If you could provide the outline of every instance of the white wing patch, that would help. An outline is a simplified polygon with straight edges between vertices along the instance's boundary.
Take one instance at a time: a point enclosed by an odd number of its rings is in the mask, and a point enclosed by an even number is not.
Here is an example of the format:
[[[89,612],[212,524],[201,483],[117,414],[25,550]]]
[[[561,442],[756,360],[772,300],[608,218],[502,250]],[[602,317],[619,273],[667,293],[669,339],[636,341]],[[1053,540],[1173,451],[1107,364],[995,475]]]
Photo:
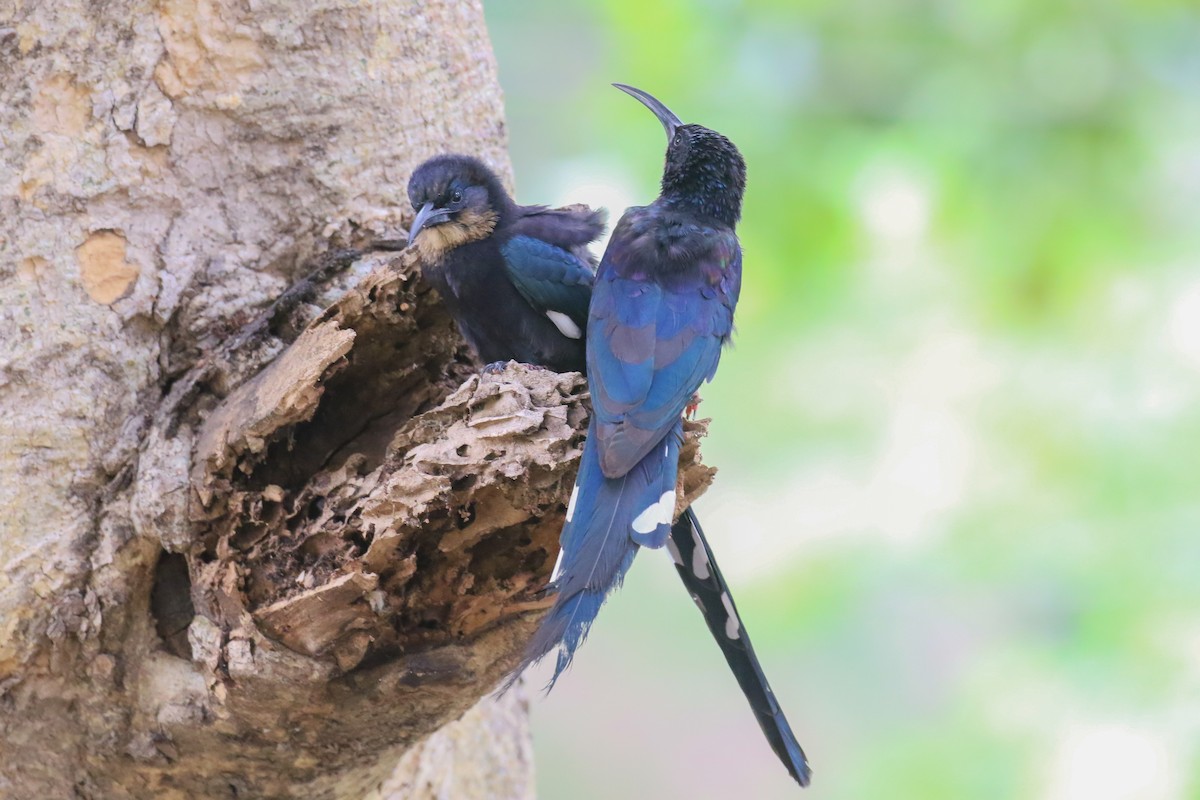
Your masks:
[[[564,554],[566,552],[561,548],[557,557],[550,581],[552,583],[556,582],[559,578],[561,574]]]
[[[545,314],[561,333],[568,338],[575,339],[580,339],[582,336],[582,332],[579,327],[570,317],[563,313],[551,310],[547,310]]]
[[[740,622],[733,608],[732,601],[727,591],[723,592],[721,596],[722,603],[727,613],[727,619],[725,625],[725,635],[730,639],[740,639]]]
[[[671,490],[663,493],[659,500],[651,504],[638,515],[632,522],[632,529],[639,534],[648,534],[654,531],[659,525],[670,524],[674,512],[675,492]]]

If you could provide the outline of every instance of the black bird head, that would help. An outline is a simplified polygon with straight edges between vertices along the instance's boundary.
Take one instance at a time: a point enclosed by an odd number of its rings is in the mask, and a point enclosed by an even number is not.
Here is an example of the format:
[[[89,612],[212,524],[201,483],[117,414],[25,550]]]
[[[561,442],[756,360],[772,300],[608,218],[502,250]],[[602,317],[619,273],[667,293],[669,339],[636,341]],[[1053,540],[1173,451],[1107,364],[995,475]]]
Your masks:
[[[633,96],[649,108],[663,125],[669,141],[661,186],[662,197],[670,204],[685,206],[690,210],[733,227],[739,221],[746,179],[745,161],[734,144],[720,133],[697,124],[685,124],[661,102],[646,92],[627,85],[616,83],[615,87]]]
[[[408,238],[410,246],[415,243],[424,258],[437,261],[448,251],[463,244],[486,238],[509,211],[512,201],[493,171],[476,158],[463,155],[440,155],[427,160],[413,172],[407,187],[408,196],[416,213]]]

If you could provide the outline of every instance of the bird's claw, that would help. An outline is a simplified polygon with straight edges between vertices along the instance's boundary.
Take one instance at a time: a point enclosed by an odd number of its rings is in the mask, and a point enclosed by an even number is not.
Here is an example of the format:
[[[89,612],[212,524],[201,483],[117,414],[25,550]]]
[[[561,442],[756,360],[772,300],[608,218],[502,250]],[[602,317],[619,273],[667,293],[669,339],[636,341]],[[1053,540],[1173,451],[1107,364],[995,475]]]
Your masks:
[[[702,399],[698,393],[694,393],[685,407],[684,414],[685,419],[690,420],[694,420]]]
[[[481,375],[496,374],[504,371],[509,364],[519,364],[529,370],[544,371],[551,371],[547,367],[536,364],[529,364],[512,360],[507,361],[497,361],[486,364],[480,371]]]
[[[487,364],[480,369],[480,374],[483,375],[497,374],[504,371],[504,370],[510,362],[508,361],[496,361]]]

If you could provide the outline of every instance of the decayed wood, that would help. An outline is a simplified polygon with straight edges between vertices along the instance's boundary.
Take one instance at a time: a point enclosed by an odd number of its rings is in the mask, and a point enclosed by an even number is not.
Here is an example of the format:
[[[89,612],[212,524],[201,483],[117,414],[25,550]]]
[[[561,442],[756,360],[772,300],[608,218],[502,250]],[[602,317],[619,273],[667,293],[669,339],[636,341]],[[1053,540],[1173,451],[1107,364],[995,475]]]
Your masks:
[[[528,733],[522,703],[484,697],[509,668],[538,618],[588,408],[581,378],[516,367],[480,377],[445,311],[404,255],[347,256],[340,248],[399,233],[409,220],[404,185],[413,166],[438,151],[472,151],[505,172],[501,100],[479,5],[471,0],[429,0],[366,4],[342,0],[112,0],[103,4],[0,2],[0,743],[0,797],[127,798],[449,796],[515,798],[531,795]],[[683,485],[694,494],[712,477],[688,443]],[[479,782],[496,763],[508,763],[505,781]]]
[[[197,540],[190,472],[197,429],[221,400],[272,361],[315,316],[379,265],[370,259],[301,281],[312,253],[396,234],[407,224],[406,176],[424,157],[446,150],[476,153],[507,174],[501,98],[479,3],[474,0],[408,0],[367,4],[346,0],[113,0],[97,3],[0,1],[0,743],[0,797],[114,797],[361,796],[359,780],[373,771],[385,776],[417,729],[393,746],[321,733],[323,710],[298,711],[305,695],[253,676],[326,674],[283,646],[279,655],[224,617],[197,616],[187,564]],[[358,754],[324,770],[286,747],[288,735]],[[269,763],[262,748],[241,746],[247,719],[257,736],[279,740]],[[424,727],[474,700],[444,696]],[[514,713],[497,717],[517,740],[529,735]],[[383,694],[376,705],[390,711],[401,697]],[[426,396],[430,408],[460,381]],[[319,771],[319,794],[304,783]]]
[[[200,706],[179,727],[195,746],[227,725],[240,731],[241,772],[260,778],[281,745],[312,767],[304,774],[309,785],[335,773],[343,784],[378,778],[378,760],[359,766],[363,746],[376,754],[402,746],[446,723],[493,688],[514,662],[547,600],[541,594],[554,559],[588,415],[583,378],[512,364],[497,372],[475,374],[434,295],[422,286],[407,255],[382,265],[314,321],[290,346],[207,415],[197,434],[192,475],[192,545],[187,549],[196,617],[190,628],[191,659],[210,694],[182,703]],[[699,464],[696,443],[704,424],[689,425],[680,491],[702,492],[713,472]],[[157,735],[175,743],[176,716],[166,725],[158,708]],[[161,779],[189,768],[179,759],[151,771]],[[264,783],[250,782],[251,791],[263,793]]]

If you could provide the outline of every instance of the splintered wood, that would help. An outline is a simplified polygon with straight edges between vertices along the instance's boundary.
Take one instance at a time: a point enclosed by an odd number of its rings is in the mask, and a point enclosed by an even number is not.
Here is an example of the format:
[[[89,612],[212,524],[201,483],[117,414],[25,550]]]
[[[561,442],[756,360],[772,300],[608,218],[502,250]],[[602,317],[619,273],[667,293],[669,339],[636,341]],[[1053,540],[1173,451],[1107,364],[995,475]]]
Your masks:
[[[345,672],[366,661],[381,664],[405,654],[462,641],[509,617],[540,611],[548,604],[541,594],[557,552],[557,542],[586,427],[586,384],[582,377],[509,364],[504,370],[479,375],[465,362],[456,337],[445,321],[434,321],[432,296],[418,288],[403,258],[334,305],[264,370],[241,386],[210,414],[200,431],[193,472],[193,517],[200,531],[192,559],[200,611],[230,626],[252,627],[285,647]],[[700,464],[697,443],[705,424],[687,424],[680,504],[704,491],[714,471]],[[516,653],[494,654],[506,664]]]
[[[253,510],[251,526],[266,527],[244,551],[217,546],[241,562],[245,579],[243,587],[257,623],[269,636],[308,656],[331,656],[341,669],[349,669],[371,653],[392,654],[454,641],[500,619],[515,602],[523,611],[546,577],[543,567],[552,562],[580,446],[576,425],[585,413],[581,405],[582,381],[575,377],[513,367],[500,374],[472,377],[439,407],[413,418],[396,433],[380,465],[370,470],[360,453],[351,453],[283,500],[275,503],[258,495],[236,505]],[[476,422],[487,419],[488,435],[480,436]],[[283,513],[263,513],[262,508],[283,508]],[[241,533],[237,525],[229,527],[233,539]]]
[[[190,479],[190,534],[181,550],[188,563],[195,616],[188,633],[192,664],[203,668],[211,693],[194,715],[216,721],[188,733],[204,739],[226,729],[276,731],[244,739],[245,752],[268,759],[279,731],[325,719],[338,736],[314,738],[304,746],[314,776],[337,769],[360,753],[396,746],[443,725],[489,691],[514,665],[550,599],[545,594],[590,413],[584,378],[515,364],[480,375],[436,295],[421,280],[406,254],[381,264],[314,320],[278,355],[240,383],[199,423]],[[713,471],[698,462],[704,422],[685,424],[679,501],[694,499],[712,479]]]

